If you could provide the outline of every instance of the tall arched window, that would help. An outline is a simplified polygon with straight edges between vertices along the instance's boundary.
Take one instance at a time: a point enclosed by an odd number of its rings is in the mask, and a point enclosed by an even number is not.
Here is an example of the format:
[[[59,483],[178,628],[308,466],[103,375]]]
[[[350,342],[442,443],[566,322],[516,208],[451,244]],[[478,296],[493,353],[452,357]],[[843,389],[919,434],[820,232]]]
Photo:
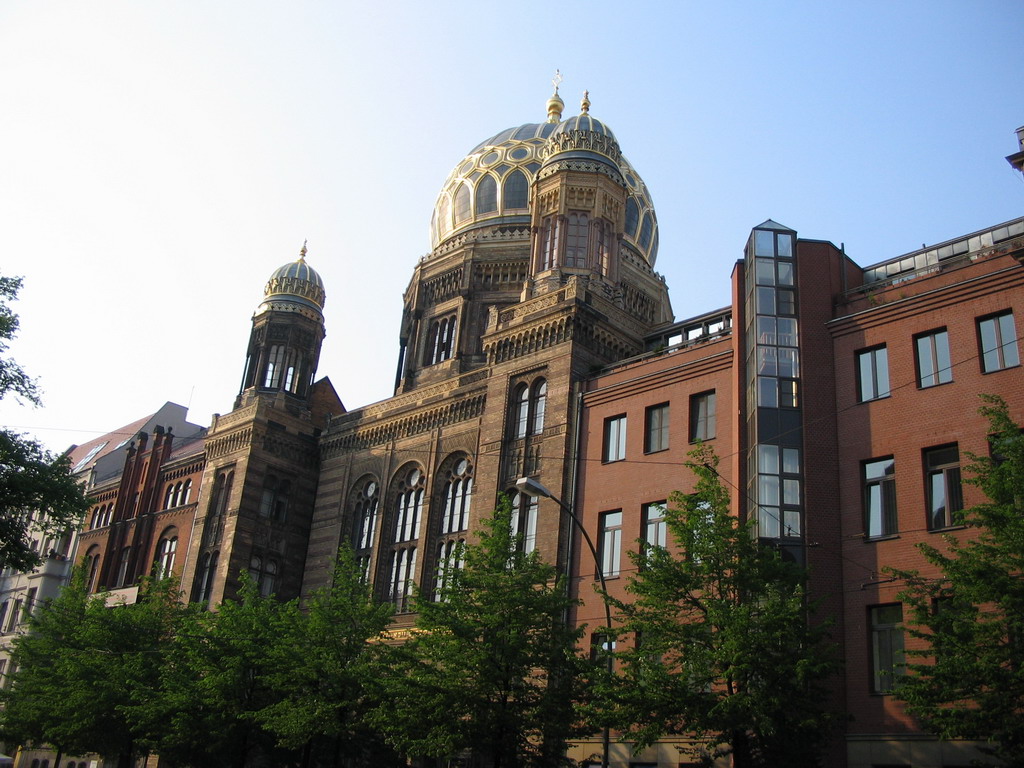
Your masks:
[[[535,381],[531,388],[530,406],[531,412],[531,427],[530,432],[533,434],[542,434],[544,426],[546,407],[546,396],[547,388],[546,381],[542,378]]]
[[[215,479],[203,532],[202,544],[204,547],[219,543],[224,521],[231,494],[234,474],[233,470],[226,470],[218,473]]]
[[[368,578],[378,517],[379,503],[379,485],[374,477],[366,477],[357,484],[352,494],[350,507],[352,511],[353,529],[352,543],[357,561],[360,565],[365,578]]]
[[[533,552],[536,548],[538,508],[538,498],[524,494],[513,488],[508,493],[512,500],[512,517],[511,521],[512,535],[519,538],[518,547],[525,553]]]
[[[395,511],[394,542],[399,543],[413,541],[419,538],[425,488],[425,481],[422,471],[415,466],[405,471],[399,483]]]
[[[130,547],[125,547],[121,550],[118,568],[116,586],[121,587],[127,586],[130,578],[130,573],[129,569],[132,551]]]
[[[291,483],[288,479],[279,477],[273,474],[269,474],[265,476],[259,511],[260,516],[270,519],[276,522],[283,522],[286,518],[290,499]]]
[[[213,593],[213,589],[216,573],[219,553],[215,551],[206,553],[202,557],[199,570],[197,573],[194,590],[193,602],[209,603]]]
[[[445,590],[450,584],[453,572],[462,569],[465,563],[464,555],[465,545],[465,539],[441,541],[438,546],[436,577],[435,581],[434,600],[439,601],[445,599]]]
[[[455,347],[456,315],[452,314],[432,321],[429,327],[424,358],[424,365],[432,365],[442,362],[451,358]]]
[[[560,219],[556,216],[550,216],[543,219],[540,238],[540,263],[539,267],[541,271],[552,269],[557,265],[558,240],[560,229]]]
[[[528,207],[528,195],[529,185],[525,174],[519,170],[515,170],[506,177],[503,186],[503,209],[523,209]]]
[[[611,251],[611,226],[605,221],[599,219],[595,223],[596,248],[595,251],[595,271],[602,276],[608,276],[610,273]]]
[[[172,483],[167,486],[164,501],[163,509],[171,509],[175,504],[175,485]]]
[[[585,268],[587,264],[587,255],[589,239],[589,216],[583,212],[575,212],[569,214],[567,222],[567,230],[564,266],[572,268]]]
[[[260,595],[264,597],[268,597],[274,593],[278,571],[278,567],[276,561],[256,555],[253,555],[250,560],[250,564],[249,573],[258,588]]]
[[[394,507],[392,528],[393,536],[387,599],[393,603],[398,611],[403,612],[409,610],[409,599],[412,594],[415,575],[417,548],[423,511],[426,482],[422,471],[417,465],[408,465],[398,472],[393,488]]]
[[[625,233],[631,237],[635,237],[636,235],[639,219],[639,209],[635,200],[631,197],[626,200],[625,217]]]
[[[472,467],[467,458],[463,457],[455,460],[449,471],[444,491],[444,500],[441,524],[441,534],[447,534],[464,531],[468,529],[473,487]]]
[[[477,214],[485,214],[497,211],[497,184],[493,176],[488,175],[484,175],[477,184],[475,205]]]
[[[640,246],[644,249],[647,249],[651,243],[653,228],[653,220],[650,213],[644,214],[644,216],[638,241]]]
[[[462,184],[457,191],[455,197],[454,201],[455,223],[458,224],[466,220],[470,217],[470,191],[467,184]]]
[[[87,578],[86,586],[89,593],[95,592],[98,588],[98,583],[100,563],[100,549],[98,545],[93,545],[87,551],[83,560],[83,565]]]
[[[452,228],[451,215],[451,203],[450,199],[446,193],[442,193],[442,199],[440,205],[437,223],[438,234],[441,238],[448,233]]]
[[[177,528],[168,528],[161,536],[156,551],[155,574],[158,579],[168,578],[172,575],[178,541]]]
[[[188,479],[182,484],[181,497],[179,500],[179,505],[186,505],[189,503],[192,486],[192,479]]]
[[[270,347],[266,364],[263,387],[269,389],[276,389],[280,387],[284,364],[285,347],[281,345],[275,345]]]
[[[514,437],[519,438],[526,437],[529,432],[530,421],[529,420],[529,388],[527,384],[523,383],[516,387],[513,398],[513,412],[512,416]]]

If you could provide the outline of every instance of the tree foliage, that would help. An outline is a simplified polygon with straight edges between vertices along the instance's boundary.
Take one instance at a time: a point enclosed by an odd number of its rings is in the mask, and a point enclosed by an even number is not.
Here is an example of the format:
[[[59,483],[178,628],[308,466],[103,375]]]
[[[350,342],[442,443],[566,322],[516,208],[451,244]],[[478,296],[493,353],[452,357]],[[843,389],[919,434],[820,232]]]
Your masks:
[[[496,767],[558,765],[563,761],[566,740],[581,731],[573,705],[582,695],[592,664],[578,653],[576,643],[583,630],[568,626],[566,617],[573,603],[554,567],[543,562],[537,553],[523,553],[520,540],[511,533],[511,507],[505,499],[491,519],[483,521],[478,542],[463,547],[464,567],[446,570],[445,585],[438,600],[429,589],[419,589],[416,602],[418,618],[413,637],[398,650],[386,683],[386,696],[374,719],[398,750],[410,756],[435,757],[454,756],[471,749],[484,764]]]
[[[938,569],[938,578],[923,576],[917,571],[891,570],[892,575],[908,583],[900,598],[911,608],[907,631],[921,642],[905,652],[913,659],[896,692],[929,729],[941,737],[974,739],[988,742],[985,750],[1010,765],[1024,765],[1024,540],[1024,435],[1011,417],[1006,403],[998,397],[983,396],[982,414],[988,419],[992,457],[971,455],[966,482],[981,488],[989,501],[962,511],[959,522],[978,532],[976,537],[943,536],[946,550],[924,543],[918,545],[926,560]]]
[[[31,534],[33,530],[45,535],[60,536],[76,523],[87,507],[87,502],[81,489],[71,476],[66,458],[55,459],[36,441],[8,429],[0,429],[0,567],[10,567],[16,570],[30,570],[40,564],[45,553],[34,551],[31,546]],[[9,341],[15,336],[19,326],[18,318],[8,303],[16,299],[22,279],[0,276],[0,399],[9,396],[39,405],[39,393],[37,385],[17,363],[8,356]]]
[[[735,766],[815,765],[829,728],[824,681],[835,669],[822,627],[809,622],[804,570],[757,540],[750,526],[739,522],[729,511],[729,495],[716,474],[717,458],[706,446],[699,446],[687,464],[698,480],[693,495],[674,494],[664,516],[673,548],[652,547],[634,557],[639,573],[628,588],[634,599],[619,604],[626,630],[640,638],[634,647],[620,653],[623,669],[614,695],[617,726],[640,746],[650,745],[663,735],[690,735],[703,744],[706,760],[731,753]]]
[[[369,725],[367,720],[372,704],[380,695],[379,670],[387,669],[390,647],[379,640],[391,621],[392,606],[374,602],[370,588],[351,550],[344,546],[339,552],[331,584],[310,596],[304,612],[285,624],[268,650],[270,687],[275,691],[275,701],[254,714],[254,720],[276,736],[282,747],[329,750],[325,757],[335,764],[339,755],[377,765],[384,764],[382,739]]]
[[[30,618],[29,632],[15,639],[11,665],[15,670],[6,689],[0,690],[0,732],[8,743],[49,744],[62,752],[81,754],[95,752],[128,765],[133,754],[144,752],[147,735],[132,714],[157,696],[159,678],[184,611],[174,581],[145,582],[138,603],[108,607],[103,596],[89,596],[83,573],[77,572],[58,597],[39,606]]]

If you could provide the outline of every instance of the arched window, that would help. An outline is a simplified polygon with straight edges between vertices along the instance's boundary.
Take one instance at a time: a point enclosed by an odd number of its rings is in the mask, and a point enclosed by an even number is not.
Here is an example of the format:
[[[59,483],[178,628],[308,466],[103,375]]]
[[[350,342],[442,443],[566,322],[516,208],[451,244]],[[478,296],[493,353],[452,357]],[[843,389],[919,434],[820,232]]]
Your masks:
[[[127,586],[130,576],[129,569],[132,551],[130,547],[125,547],[121,550],[118,568],[116,587],[122,587]]]
[[[284,365],[285,347],[281,345],[275,345],[270,347],[265,372],[263,387],[269,389],[276,389],[280,387]]]
[[[165,495],[164,502],[164,509],[171,509],[175,504],[175,487],[173,483],[168,485]]]
[[[511,420],[512,436],[517,439],[524,438],[530,435],[537,435],[543,433],[546,410],[546,398],[547,388],[546,379],[538,378],[531,384],[524,382],[515,387],[513,391]]]
[[[168,578],[172,575],[178,541],[177,528],[168,528],[161,536],[156,551],[155,574],[158,579]]]
[[[189,503],[192,486],[192,479],[187,479],[182,486],[181,497],[178,503],[181,505],[186,505]]]
[[[560,220],[555,216],[549,216],[543,220],[540,239],[540,271],[552,269],[557,265],[558,242],[560,227]]]
[[[594,269],[602,276],[608,276],[610,273],[611,249],[611,228],[609,224],[602,220],[595,221],[596,248]]]
[[[538,497],[529,496],[514,489],[507,492],[512,500],[512,516],[511,521],[512,535],[519,538],[517,545],[523,552],[528,554],[536,549],[538,506]]]
[[[425,482],[422,471],[415,466],[404,471],[402,478],[399,482],[398,492],[396,497],[394,539],[395,543],[413,541],[419,538],[421,518],[423,509],[423,505]]]
[[[462,569],[465,563],[464,555],[465,547],[465,539],[447,540],[438,543],[437,566],[434,595],[434,601],[440,601],[445,599],[445,589],[449,586],[453,572]]]
[[[352,546],[365,578],[369,578],[369,574],[379,509],[379,486],[375,478],[368,477],[361,480],[356,486],[351,496],[352,500],[350,506],[352,511],[353,529]]]
[[[567,224],[567,231],[565,257],[565,266],[572,268],[583,268],[587,266],[587,256],[589,237],[589,218],[587,214],[582,212],[569,213]]]
[[[250,575],[257,586],[261,596],[268,597],[274,593],[278,569],[277,562],[271,559],[266,559],[254,554],[251,558],[249,571]]]
[[[532,384],[531,390],[531,434],[539,434],[543,433],[546,408],[546,395],[547,389],[546,380],[542,379],[538,379]]]
[[[515,170],[506,177],[503,186],[503,209],[523,209],[528,207],[528,193],[529,187],[527,179],[524,173],[519,170]]]
[[[455,345],[456,314],[433,320],[429,327],[424,358],[425,365],[433,365],[451,359]]]
[[[234,474],[233,470],[218,472],[214,482],[208,511],[203,530],[202,545],[204,547],[219,543],[224,521],[224,517],[230,501]]]
[[[447,194],[443,193],[439,211],[437,226],[439,236],[442,237],[450,231],[452,227],[451,216],[451,201]]]
[[[466,220],[470,217],[470,193],[468,185],[462,184],[457,191],[455,196],[454,203],[455,221],[456,225]]]
[[[488,175],[484,175],[477,184],[475,205],[477,214],[485,214],[497,211],[497,185],[493,176]]]
[[[409,610],[409,599],[412,594],[415,575],[417,548],[422,517],[426,482],[422,471],[417,465],[407,465],[399,471],[393,489],[394,508],[392,529],[393,537],[387,599],[395,605],[397,611],[402,612]]]
[[[515,438],[522,438],[527,436],[530,424],[529,417],[529,388],[527,384],[523,383],[518,386],[514,391],[513,404],[513,433]]]
[[[639,244],[644,250],[648,249],[651,243],[651,239],[653,230],[653,220],[650,213],[644,215],[639,238]]]
[[[98,582],[100,562],[100,549],[98,545],[93,545],[87,551],[83,559],[83,567],[87,576],[86,586],[89,593],[95,592],[98,588]]]
[[[441,534],[449,534],[467,530],[471,505],[473,486],[472,467],[467,458],[462,457],[455,460],[450,469],[444,491],[444,500],[441,524]]]
[[[289,480],[280,478],[273,474],[269,474],[265,476],[259,511],[260,516],[278,522],[282,522],[286,519],[290,497],[291,484]]]
[[[209,603],[212,596],[219,552],[209,552],[204,554],[201,560],[200,568],[197,574],[194,591],[194,602]]]
[[[639,220],[639,208],[634,198],[631,197],[627,199],[625,213],[625,233],[631,237],[635,237]]]

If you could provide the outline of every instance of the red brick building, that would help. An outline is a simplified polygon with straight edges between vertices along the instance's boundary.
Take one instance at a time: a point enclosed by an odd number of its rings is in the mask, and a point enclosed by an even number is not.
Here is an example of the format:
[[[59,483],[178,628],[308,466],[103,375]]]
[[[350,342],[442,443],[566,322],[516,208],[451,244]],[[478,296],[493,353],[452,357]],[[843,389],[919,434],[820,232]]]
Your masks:
[[[1018,336],[1024,310],[1024,219],[1019,219],[863,268],[830,243],[800,239],[795,232],[770,221],[754,228],[733,275],[733,306],[679,323],[648,338],[649,354],[608,368],[582,384],[576,508],[595,543],[612,594],[622,598],[632,565],[624,552],[639,541],[664,542],[659,510],[672,491],[690,491],[694,480],[682,465],[698,438],[715,448],[736,515],[756,521],[758,535],[809,567],[811,595],[834,623],[833,638],[844,661],[844,674],[833,683],[833,705],[846,719],[844,735],[830,763],[852,766],[963,766],[979,756],[972,744],[940,741],[926,735],[891,694],[902,661],[904,615],[897,594],[904,586],[885,574],[885,566],[929,570],[915,545],[923,541],[940,545],[940,534],[969,535],[955,524],[954,511],[980,501],[977,489],[963,484],[960,469],[969,453],[987,453],[987,422],[977,414],[980,393],[1003,396],[1017,422],[1024,422],[1024,390]],[[604,623],[602,602],[594,591],[595,569],[591,552],[577,542],[572,563],[582,605],[577,618],[594,628]],[[678,743],[665,742],[634,758],[664,766],[676,760]],[[625,746],[613,747],[613,758],[628,759]],[[597,751],[592,743],[581,745],[580,757]]]

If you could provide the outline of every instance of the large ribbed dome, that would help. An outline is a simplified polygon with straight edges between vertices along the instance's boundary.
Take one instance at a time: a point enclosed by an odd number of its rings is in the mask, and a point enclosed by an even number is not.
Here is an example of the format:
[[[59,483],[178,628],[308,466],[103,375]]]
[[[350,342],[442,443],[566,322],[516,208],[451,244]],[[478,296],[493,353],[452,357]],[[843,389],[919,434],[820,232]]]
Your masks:
[[[457,164],[446,180],[438,197],[431,223],[431,244],[434,249],[453,236],[478,228],[499,225],[527,227],[530,223],[529,189],[543,165],[547,167],[556,153],[560,160],[603,160],[616,174],[627,190],[625,241],[653,266],[658,248],[657,221],[651,197],[644,182],[620,152],[613,133],[607,125],[585,113],[561,122],[530,123],[507,129],[478,144]],[[575,156],[568,147],[579,143]]]
[[[281,266],[272,274],[265,287],[264,299],[260,306],[259,311],[267,309],[290,309],[294,311],[312,311],[318,314],[322,313],[326,297],[323,282],[319,274],[305,262],[306,248],[304,244],[298,260]]]

